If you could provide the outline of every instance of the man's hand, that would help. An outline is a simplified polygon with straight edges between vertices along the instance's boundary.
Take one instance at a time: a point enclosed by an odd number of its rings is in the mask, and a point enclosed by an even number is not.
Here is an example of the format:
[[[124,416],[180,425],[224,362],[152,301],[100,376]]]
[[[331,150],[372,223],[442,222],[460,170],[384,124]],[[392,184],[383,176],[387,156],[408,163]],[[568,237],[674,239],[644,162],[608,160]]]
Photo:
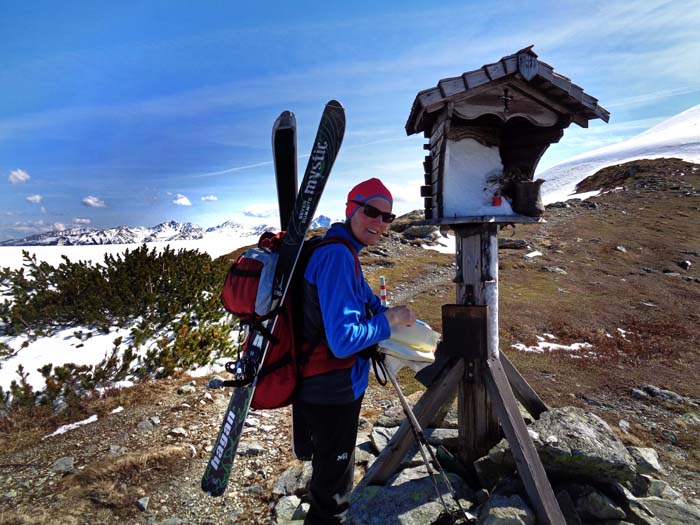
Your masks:
[[[406,306],[398,306],[387,309],[384,313],[391,327],[392,326],[404,325],[409,326],[414,324],[416,320],[415,313]]]

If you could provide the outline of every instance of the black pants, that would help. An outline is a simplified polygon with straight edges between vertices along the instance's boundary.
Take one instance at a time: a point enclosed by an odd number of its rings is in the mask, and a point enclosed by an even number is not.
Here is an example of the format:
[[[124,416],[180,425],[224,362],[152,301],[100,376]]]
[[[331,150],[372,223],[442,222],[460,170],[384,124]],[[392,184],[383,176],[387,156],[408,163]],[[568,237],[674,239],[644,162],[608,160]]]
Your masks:
[[[310,509],[304,522],[305,525],[321,525],[342,523],[349,504],[354,478],[354,454],[362,396],[350,404],[331,405],[313,404],[299,401],[295,402],[295,406],[308,429],[311,437],[313,471],[309,489],[309,497]]]

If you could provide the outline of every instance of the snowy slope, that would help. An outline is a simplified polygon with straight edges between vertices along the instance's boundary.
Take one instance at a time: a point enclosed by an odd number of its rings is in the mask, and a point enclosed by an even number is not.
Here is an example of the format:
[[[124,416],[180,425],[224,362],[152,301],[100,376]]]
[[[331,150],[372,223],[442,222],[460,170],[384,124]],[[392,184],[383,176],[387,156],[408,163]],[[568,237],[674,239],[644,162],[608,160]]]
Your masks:
[[[700,162],[700,105],[697,105],[659,124],[637,136],[622,142],[601,148],[577,156],[536,175],[546,181],[542,187],[544,203],[548,203],[565,200],[572,194],[577,183],[601,169],[608,166],[642,158],[676,157],[691,162]]]

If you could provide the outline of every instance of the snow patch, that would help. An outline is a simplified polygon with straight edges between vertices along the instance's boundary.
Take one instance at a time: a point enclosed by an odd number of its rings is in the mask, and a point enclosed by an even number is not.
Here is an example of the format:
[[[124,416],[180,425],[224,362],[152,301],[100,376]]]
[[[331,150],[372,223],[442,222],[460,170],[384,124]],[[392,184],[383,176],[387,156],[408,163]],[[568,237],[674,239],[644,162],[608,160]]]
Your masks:
[[[44,440],[57,435],[63,434],[67,432],[88,424],[96,422],[98,419],[98,415],[93,415],[86,419],[78,422],[65,425],[61,426],[55,431],[51,434],[43,437],[42,440]]]
[[[511,347],[521,351],[527,352],[542,353],[546,351],[560,351],[577,352],[581,350],[587,350],[592,348],[592,344],[584,342],[578,343],[573,343],[570,345],[565,345],[546,341],[546,339],[553,340],[557,339],[554,335],[547,333],[543,336],[536,336],[538,343],[532,347],[521,343],[512,344]]]

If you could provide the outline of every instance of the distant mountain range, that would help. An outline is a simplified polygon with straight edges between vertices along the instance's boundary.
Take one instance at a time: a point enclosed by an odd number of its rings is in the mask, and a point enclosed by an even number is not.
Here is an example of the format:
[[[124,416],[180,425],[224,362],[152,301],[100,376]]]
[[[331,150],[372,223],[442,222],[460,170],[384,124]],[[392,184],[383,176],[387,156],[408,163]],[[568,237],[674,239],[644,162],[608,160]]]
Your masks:
[[[166,241],[195,240],[213,236],[220,237],[257,237],[265,231],[276,231],[280,229],[267,223],[251,224],[246,224],[228,221],[205,230],[199,226],[189,222],[181,223],[172,220],[152,227],[127,227],[123,226],[107,229],[75,228],[51,231],[22,238],[0,242],[0,246],[50,246],[61,245],[65,246],[143,243]],[[328,227],[332,222],[329,217],[321,215],[312,222],[311,228]]]

